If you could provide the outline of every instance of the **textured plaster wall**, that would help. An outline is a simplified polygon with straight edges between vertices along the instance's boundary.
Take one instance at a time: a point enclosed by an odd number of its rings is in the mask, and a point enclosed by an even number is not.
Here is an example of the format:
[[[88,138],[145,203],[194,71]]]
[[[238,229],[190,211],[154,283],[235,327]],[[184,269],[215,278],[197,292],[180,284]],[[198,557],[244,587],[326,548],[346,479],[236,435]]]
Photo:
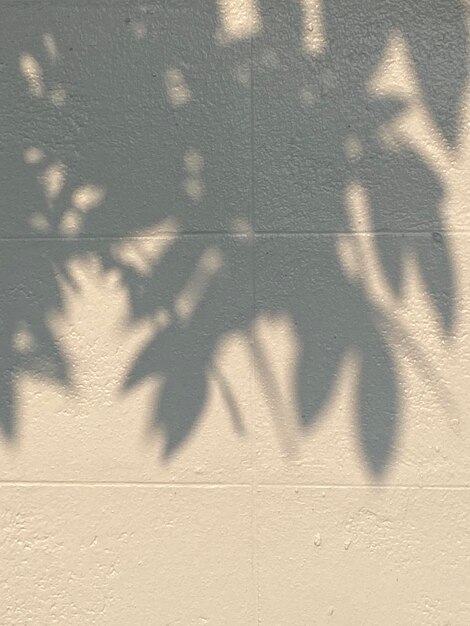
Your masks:
[[[0,41],[0,625],[197,626],[437,625],[467,626],[470,622],[470,360],[470,140],[468,30],[469,6],[456,0],[175,0],[142,2],[118,0],[1,0]]]

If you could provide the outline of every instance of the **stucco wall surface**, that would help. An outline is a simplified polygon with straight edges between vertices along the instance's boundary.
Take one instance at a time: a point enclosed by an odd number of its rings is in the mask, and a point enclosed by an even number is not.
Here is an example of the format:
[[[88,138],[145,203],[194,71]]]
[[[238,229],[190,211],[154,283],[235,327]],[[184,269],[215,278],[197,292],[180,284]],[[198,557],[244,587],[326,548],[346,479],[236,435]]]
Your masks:
[[[468,626],[470,622],[470,127],[469,4],[455,0],[150,0],[0,0],[0,625],[285,626]]]

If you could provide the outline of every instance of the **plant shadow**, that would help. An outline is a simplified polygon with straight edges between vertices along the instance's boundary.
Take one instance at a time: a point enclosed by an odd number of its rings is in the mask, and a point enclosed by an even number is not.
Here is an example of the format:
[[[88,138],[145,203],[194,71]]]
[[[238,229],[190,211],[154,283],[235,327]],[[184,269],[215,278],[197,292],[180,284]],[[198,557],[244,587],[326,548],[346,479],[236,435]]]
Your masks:
[[[265,386],[271,386],[252,325],[261,314],[286,314],[294,325],[300,346],[296,374],[296,397],[301,427],[313,428],[330,394],[347,354],[358,355],[357,436],[366,466],[379,479],[389,466],[398,445],[402,394],[383,309],[367,290],[361,272],[347,272],[337,249],[341,242],[373,235],[379,272],[389,294],[402,296],[407,265],[415,263],[445,333],[452,333],[455,310],[455,274],[442,213],[445,190],[439,176],[410,144],[385,142],[384,131],[405,116],[411,104],[403,96],[379,94],[371,85],[392,41],[404,41],[417,90],[448,150],[457,147],[460,104],[467,81],[468,49],[464,6],[456,0],[406,3],[323,0],[321,41],[315,54],[306,47],[306,16],[302,4],[260,0],[256,20],[233,27],[217,3],[196,1],[85,7],[19,7],[1,26],[1,50],[5,88],[0,173],[3,235],[1,246],[0,360],[1,364],[0,421],[6,436],[15,436],[15,380],[22,371],[70,385],[71,365],[50,329],[50,316],[63,307],[60,285],[70,261],[92,254],[100,258],[104,270],[118,270],[131,303],[131,321],[151,320],[164,311],[167,320],[138,355],[123,382],[124,391],[148,379],[164,380],[154,403],[154,427],[164,434],[164,457],[173,456],[190,437],[203,413],[215,351],[226,334],[239,330],[251,338],[256,369]],[[222,385],[236,431],[245,429],[228,386]],[[357,220],[350,211],[355,202],[366,206],[365,218]],[[130,254],[123,254],[122,240],[131,242]],[[18,32],[27,35],[18,47]]]

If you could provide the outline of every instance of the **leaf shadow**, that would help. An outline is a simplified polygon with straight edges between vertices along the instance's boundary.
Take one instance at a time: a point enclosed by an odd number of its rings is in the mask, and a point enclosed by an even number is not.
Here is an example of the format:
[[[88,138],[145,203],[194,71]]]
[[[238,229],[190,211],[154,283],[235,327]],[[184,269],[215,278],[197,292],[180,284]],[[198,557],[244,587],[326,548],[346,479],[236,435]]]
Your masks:
[[[380,310],[358,279],[350,276],[339,260],[337,246],[340,238],[373,234],[385,286],[399,298],[403,293],[405,269],[413,258],[445,333],[452,333],[455,316],[455,272],[442,212],[445,190],[442,181],[417,150],[406,144],[388,146],[382,132],[407,112],[409,104],[400,96],[371,94],[370,83],[393,35],[399,33],[408,47],[416,80],[434,124],[450,151],[457,146],[461,101],[468,78],[468,49],[464,5],[456,0],[441,0],[430,9],[428,3],[324,0],[322,19],[325,47],[315,56],[305,50],[302,4],[259,0],[261,29],[251,35],[220,41],[221,18],[216,2],[158,4],[151,7],[116,7],[113,11],[49,9],[25,16],[38,42],[44,32],[56,32],[59,49],[68,50],[69,68],[55,66],[54,80],[69,91],[63,109],[44,97],[30,97],[18,72],[18,49],[12,38],[16,24],[3,26],[9,86],[5,108],[8,130],[0,169],[4,191],[1,200],[4,231],[1,258],[1,364],[0,421],[6,434],[13,437],[16,411],[14,385],[19,371],[28,371],[69,384],[71,366],[49,328],[50,314],[63,306],[57,276],[67,276],[68,261],[91,253],[99,256],[105,270],[118,270],[130,301],[131,321],[150,320],[163,310],[169,321],[140,352],[122,384],[125,391],[150,378],[164,381],[155,399],[153,426],[163,434],[165,458],[174,455],[196,430],[206,405],[214,355],[222,338],[235,329],[251,336],[254,320],[263,314],[287,314],[293,322],[300,344],[295,376],[300,425],[306,429],[315,426],[348,353],[359,355],[357,438],[366,466],[376,478],[384,476],[399,443],[401,397],[396,368],[384,331]],[[51,206],[21,155],[32,144],[53,163],[67,164],[67,175]],[[73,242],[63,241],[62,225],[75,189],[94,179],[107,191],[96,209],[83,214]],[[115,254],[116,240],[162,240],[164,251],[148,258],[143,272]],[[363,189],[369,208],[368,222],[352,224],[347,196],[353,184]],[[224,394],[237,432],[245,430],[227,385]],[[25,353],[16,346],[18,332],[26,324],[33,339]],[[38,232],[31,218],[38,213],[48,216],[48,232]],[[76,41],[73,23],[79,18],[83,37]],[[39,60],[45,51],[39,44],[29,52]],[[26,240],[21,254],[16,252],[18,237]],[[61,239],[61,245],[48,245],[48,239]]]

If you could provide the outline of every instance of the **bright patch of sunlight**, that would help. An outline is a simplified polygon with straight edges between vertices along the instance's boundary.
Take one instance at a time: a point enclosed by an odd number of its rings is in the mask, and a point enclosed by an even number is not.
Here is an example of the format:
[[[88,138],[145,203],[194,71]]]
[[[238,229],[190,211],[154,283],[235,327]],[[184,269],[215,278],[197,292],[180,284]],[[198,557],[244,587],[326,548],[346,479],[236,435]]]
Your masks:
[[[359,282],[368,299],[380,314],[382,331],[399,362],[405,353],[411,360],[416,359],[417,370],[429,378],[435,378],[436,355],[443,359],[448,343],[443,332],[438,313],[421,274],[416,259],[410,254],[404,255],[403,278],[403,286],[398,294],[390,284],[387,272],[388,268],[384,266],[379,251],[378,243],[380,235],[371,234],[370,208],[366,191],[359,183],[351,183],[346,194],[346,203],[352,230],[356,232],[350,236],[340,237],[337,244],[337,253],[346,275],[352,280]],[[427,331],[420,337],[417,333],[417,320],[425,321]]]
[[[346,241],[339,242],[337,249],[340,259],[344,264],[345,273],[352,278],[360,278],[367,294],[371,300],[382,309],[390,313],[394,312],[399,306],[399,302],[389,284],[386,272],[382,265],[377,248],[376,236],[371,234],[372,228],[369,203],[366,189],[358,183],[351,183],[347,188],[345,201],[351,230],[358,235],[353,235]]]
[[[59,87],[58,87],[50,91],[50,99],[52,103],[53,104],[58,107],[62,106],[65,104],[66,98],[66,92],[63,88]]]
[[[250,223],[246,219],[242,218],[234,218],[231,223],[231,232],[236,235],[247,235],[251,237],[253,236],[253,230]]]
[[[89,211],[99,206],[102,202],[105,196],[105,189],[95,185],[85,185],[79,187],[73,191],[71,195],[72,207],[65,212],[61,221],[60,230],[61,234],[68,236],[72,236],[78,234],[82,227],[83,219],[83,215]]]
[[[322,9],[322,0],[302,0],[303,16],[304,20],[303,29],[303,47],[306,52],[313,55],[317,55],[324,51],[326,47],[326,37]]]
[[[188,173],[195,175],[200,174],[204,166],[204,158],[196,149],[192,148],[186,151],[184,158],[185,167]]]
[[[265,315],[259,315],[256,320],[253,331],[253,346],[255,370],[257,374],[261,393],[265,401],[265,410],[270,414],[266,422],[273,424],[282,452],[291,457],[295,456],[301,435],[299,428],[299,409],[296,391],[296,365],[300,349],[300,344],[293,324],[288,315],[269,316]]]
[[[302,467],[304,463],[309,464],[319,462],[325,464],[328,475],[334,475],[337,467],[339,450],[344,450],[349,455],[354,456],[354,429],[350,423],[356,407],[357,374],[359,367],[357,355],[352,352],[346,352],[338,365],[334,380],[323,404],[319,406],[315,415],[301,414],[305,409],[300,404],[298,381],[299,363],[302,353],[302,339],[289,315],[282,314],[274,315],[258,315],[253,328],[253,356],[256,375],[255,395],[259,400],[257,405],[259,433],[265,443],[265,448],[274,459],[279,455],[290,460],[290,468]],[[310,438],[303,424],[308,423],[312,417],[316,426]],[[334,430],[329,426],[334,422]]]
[[[35,346],[35,339],[31,331],[27,328],[26,324],[22,324],[20,328],[18,329],[13,341],[14,347],[20,354],[25,354],[33,350]]]
[[[24,151],[23,157],[26,164],[37,164],[42,161],[45,157],[45,153],[40,149],[36,147],[30,147]]]
[[[356,243],[352,237],[338,237],[336,241],[336,251],[341,264],[346,275],[350,281],[354,281],[360,277],[360,260]]]
[[[43,97],[45,92],[42,70],[40,65],[36,59],[31,55],[27,53],[22,53],[20,56],[20,70],[23,76],[26,80],[31,94],[36,97]]]
[[[89,256],[86,260],[72,259],[67,264],[68,275],[71,279],[60,279],[61,295],[64,303],[61,312],[54,315],[49,320],[52,332],[58,337],[65,353],[74,364],[74,388],[78,394],[77,400],[89,412],[90,405],[86,398],[91,398],[97,401],[96,389],[100,390],[100,403],[104,406],[111,397],[120,393],[123,377],[141,347],[154,333],[153,323],[148,321],[133,326],[133,332],[129,332],[129,302],[128,295],[121,282],[119,271],[104,271],[97,256]],[[117,346],[111,351],[109,346]]]
[[[191,100],[192,95],[181,70],[177,68],[168,68],[165,72],[164,79],[167,93],[167,97],[170,104],[176,108],[183,106]]]
[[[104,189],[95,185],[85,185],[76,189],[72,194],[72,204],[80,211],[87,212],[91,209],[96,207],[103,201],[105,194]]]
[[[188,174],[183,183],[183,186],[187,194],[193,201],[197,202],[201,200],[205,190],[205,186],[202,179],[202,172],[204,165],[204,158],[198,151],[191,147],[186,153],[184,157],[185,170]]]
[[[189,198],[195,202],[199,202],[204,194],[205,189],[204,185],[200,179],[196,178],[187,178],[184,182],[184,187],[185,191]]]
[[[391,34],[388,42],[381,62],[377,66],[369,84],[369,90],[372,95],[384,96],[385,95],[395,95],[409,100],[416,97],[418,89],[418,83],[407,44],[405,40],[400,32],[395,32]]]
[[[182,321],[188,322],[191,317],[203,298],[207,290],[214,275],[221,269],[223,262],[223,256],[221,250],[217,247],[211,247],[206,250],[199,260],[192,275],[183,289],[176,298],[174,307],[177,317]]]
[[[242,39],[246,39],[257,33],[261,30],[261,19],[256,0],[218,0],[219,18],[220,28],[217,37],[218,41],[223,44],[230,43]]]
[[[51,33],[45,33],[43,36],[43,43],[49,57],[51,61],[55,62],[58,58],[58,51],[54,37]]]
[[[175,242],[179,228],[177,220],[169,217],[152,228],[141,231],[135,235],[136,238],[114,244],[112,248],[112,252],[115,259],[120,263],[132,268],[138,273],[142,275],[151,275],[160,260],[168,249]]]
[[[47,167],[39,179],[45,195],[48,200],[51,201],[55,200],[62,190],[65,183],[66,175],[66,169],[64,164],[60,162],[57,162]]]
[[[391,35],[382,60],[378,65],[369,85],[369,92],[373,95],[381,97],[398,97],[406,104],[405,110],[379,129],[379,138],[388,150],[398,150],[402,145],[407,144],[412,146],[426,162],[430,168],[440,174],[442,169],[448,167],[451,162],[451,149],[432,117],[426,106],[419,82],[409,50],[405,40],[398,31]]]
[[[64,214],[61,221],[60,228],[60,233],[65,236],[73,236],[79,234],[82,224],[82,216],[77,211],[71,210],[67,210]]]
[[[157,334],[162,331],[169,327],[172,321],[170,313],[164,308],[158,308],[153,319],[154,325],[154,333]]]
[[[50,225],[45,215],[41,213],[37,212],[32,214],[28,220],[30,225],[32,229],[39,233],[46,234],[50,231]]]
[[[29,53],[25,52],[21,54],[19,59],[20,71],[27,82],[31,95],[42,98],[47,97],[52,104],[57,107],[63,106],[66,101],[66,91],[59,83],[47,90],[44,76],[44,72],[43,68],[37,59]],[[50,33],[44,33],[42,39],[48,60],[50,64],[55,64],[59,58],[58,50],[54,36]]]

